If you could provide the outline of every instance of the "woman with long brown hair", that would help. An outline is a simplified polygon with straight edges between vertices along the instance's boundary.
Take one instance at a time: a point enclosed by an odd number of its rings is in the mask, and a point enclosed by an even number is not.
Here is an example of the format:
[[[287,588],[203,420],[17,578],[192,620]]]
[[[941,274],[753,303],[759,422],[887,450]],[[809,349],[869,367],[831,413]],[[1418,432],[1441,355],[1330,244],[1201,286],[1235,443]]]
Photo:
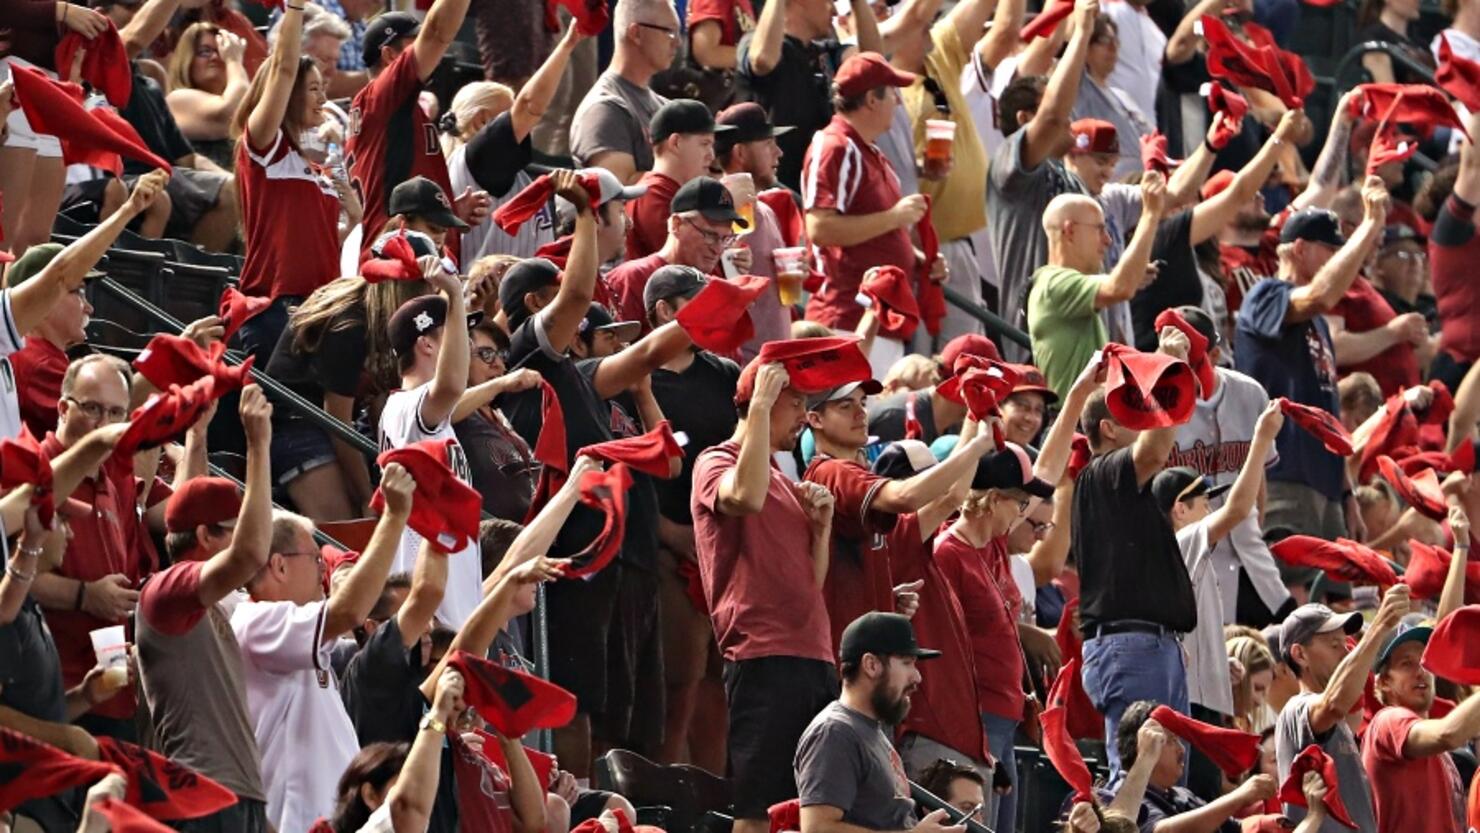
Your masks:
[[[330,172],[307,159],[302,152],[301,137],[324,122],[325,86],[315,62],[301,54],[304,1],[287,3],[271,55],[256,76],[235,116],[233,133],[238,137],[236,169],[246,253],[239,286],[244,295],[272,297],[273,305],[240,328],[243,346],[264,363],[287,322],[287,309],[340,275],[339,246],[343,233],[360,222],[360,204],[341,172]],[[347,215],[347,224],[339,226],[341,202]]]
[[[1420,14],[1420,0],[1363,0],[1357,15],[1357,42],[1377,41],[1391,44],[1402,54],[1423,66],[1433,69],[1435,65],[1433,57],[1422,43],[1418,42],[1409,31],[1410,25],[1416,23]],[[1361,60],[1373,82],[1427,83],[1427,79],[1421,74],[1408,70],[1393,61],[1388,54],[1381,52],[1367,52]]]
[[[206,22],[198,22],[185,29],[168,65],[169,88],[166,102],[181,131],[199,153],[229,171],[234,167],[234,154],[230,138],[233,118],[252,81],[244,65],[245,42],[237,36]]]

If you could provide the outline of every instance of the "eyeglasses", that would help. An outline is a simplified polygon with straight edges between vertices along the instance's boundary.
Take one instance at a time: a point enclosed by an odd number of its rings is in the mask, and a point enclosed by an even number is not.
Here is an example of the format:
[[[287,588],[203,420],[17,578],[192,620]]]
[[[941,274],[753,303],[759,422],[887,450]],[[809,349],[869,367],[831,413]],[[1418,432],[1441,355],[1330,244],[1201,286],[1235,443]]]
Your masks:
[[[726,234],[716,233],[703,228],[691,219],[685,218],[685,222],[701,235],[702,239],[710,246],[727,247],[733,243],[738,237],[732,233]]]
[[[502,359],[505,355],[496,348],[484,346],[474,348],[473,355],[480,361],[486,365],[492,366],[498,360]]]
[[[1030,518],[1025,518],[1025,522],[1029,525],[1036,537],[1041,537],[1052,531],[1057,525],[1053,522],[1040,522]]]
[[[70,397],[63,397],[64,400],[77,406],[87,418],[95,422],[103,421],[105,417],[108,422],[121,422],[128,417],[129,409],[122,407],[110,407],[94,401],[83,401]]]
[[[208,47],[198,47],[194,54],[196,58],[207,59],[216,58],[220,56],[218,48],[206,46]]]
[[[678,33],[675,29],[662,25],[644,22],[638,22],[638,26],[664,33],[670,41],[678,39]]]
[[[323,564],[323,557],[322,552],[316,550],[312,551],[305,551],[283,552],[277,553],[283,557],[312,556],[317,563]]]
[[[1426,254],[1422,252],[1399,250],[1382,256],[1386,258],[1392,258],[1404,263],[1418,264],[1426,261]]]

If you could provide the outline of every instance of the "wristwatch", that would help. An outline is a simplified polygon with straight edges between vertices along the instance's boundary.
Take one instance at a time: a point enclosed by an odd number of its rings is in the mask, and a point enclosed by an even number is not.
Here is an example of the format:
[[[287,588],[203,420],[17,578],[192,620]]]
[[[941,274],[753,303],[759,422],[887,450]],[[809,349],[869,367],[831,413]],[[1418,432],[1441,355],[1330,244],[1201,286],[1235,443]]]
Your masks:
[[[424,731],[429,730],[439,734],[445,734],[447,729],[446,724],[441,721],[436,719],[433,715],[427,714],[422,719],[419,725],[419,731]]]

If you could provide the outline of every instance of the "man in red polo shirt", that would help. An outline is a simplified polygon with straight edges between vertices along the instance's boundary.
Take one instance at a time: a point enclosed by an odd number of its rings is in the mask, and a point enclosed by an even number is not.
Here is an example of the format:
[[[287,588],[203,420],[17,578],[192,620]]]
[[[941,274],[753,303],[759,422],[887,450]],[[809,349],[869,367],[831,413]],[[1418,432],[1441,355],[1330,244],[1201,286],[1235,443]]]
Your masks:
[[[90,508],[86,515],[71,520],[72,535],[60,569],[37,576],[31,591],[43,609],[60,655],[64,684],[75,687],[95,664],[95,654],[89,634],[92,630],[126,623],[137,602],[141,581],[158,568],[159,560],[150,536],[150,529],[163,529],[163,505],[169,490],[160,480],[146,486],[136,481],[132,458],[109,457],[97,475],[82,482],[71,496]],[[116,358],[96,353],[71,363],[63,379],[57,432],[45,436],[41,446],[47,457],[55,457],[99,427],[124,421],[129,416],[130,382],[128,365]],[[97,706],[78,723],[93,734],[136,740],[134,688],[130,687]],[[209,414],[188,432],[185,459],[177,469],[176,483],[205,472],[204,433]],[[142,516],[138,509],[140,488],[147,488],[146,511]]]
[[[58,404],[62,379],[68,365],[66,349],[86,341],[85,329],[93,309],[86,297],[84,289],[80,284],[50,308],[41,324],[26,335],[24,347],[8,358],[17,384],[17,395],[21,417],[27,429],[36,437],[56,429]],[[58,243],[45,243],[31,247],[6,272],[8,286],[18,287],[35,276],[63,250]],[[99,274],[89,270],[88,276]]]
[[[368,23],[363,38],[363,58],[371,81],[352,100],[346,163],[363,208],[362,253],[374,243],[390,215],[388,205],[392,187],[419,175],[434,181],[450,198],[454,193],[438,139],[437,128],[418,104],[419,92],[438,66],[463,22],[470,0],[435,0],[422,22],[408,12],[386,12]],[[475,225],[487,215],[491,202],[486,192],[466,190],[456,198],[455,213],[466,222]]]
[[[854,54],[841,65],[834,79],[834,117],[810,144],[803,162],[802,191],[808,236],[820,252],[819,268],[828,278],[807,304],[806,317],[842,332],[852,332],[864,312],[857,299],[864,272],[878,266],[895,265],[909,275],[916,275],[919,258],[909,233],[926,211],[925,197],[915,194],[903,198],[897,173],[874,142],[890,129],[899,97],[894,89],[909,86],[917,76],[895,70],[877,53]],[[904,355],[903,342],[880,335],[875,338],[869,359],[876,377],[883,377],[895,360]]]
[[[734,129],[729,126],[717,126],[711,112],[701,102],[690,99],[675,99],[662,106],[650,121],[650,129],[655,160],[653,169],[643,175],[638,184],[647,186],[646,193],[627,203],[626,210],[630,221],[625,257],[635,260],[659,251],[668,239],[668,217],[672,214],[670,204],[680,187],[691,180],[708,173],[715,159],[715,134]]]

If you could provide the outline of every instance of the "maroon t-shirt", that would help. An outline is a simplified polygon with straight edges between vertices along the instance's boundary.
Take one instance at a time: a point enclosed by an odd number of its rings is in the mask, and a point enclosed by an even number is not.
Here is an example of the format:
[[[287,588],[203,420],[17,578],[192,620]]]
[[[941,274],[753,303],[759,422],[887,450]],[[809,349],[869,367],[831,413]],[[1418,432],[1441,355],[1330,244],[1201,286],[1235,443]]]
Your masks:
[[[885,534],[895,526],[896,516],[872,508],[873,499],[889,479],[875,474],[858,462],[834,458],[819,454],[807,468],[802,479],[824,486],[834,497],[833,536],[830,559],[823,590],[829,616],[832,644],[836,648],[846,627],[858,617],[872,611],[888,612],[894,610],[890,557]]]
[[[1021,718],[1025,700],[1022,688],[1024,665],[1016,625],[1021,609],[1021,600],[1011,575],[1005,536],[994,539],[979,549],[946,530],[936,537],[935,558],[960,601],[968,625],[975,663],[977,702],[981,711],[1013,720]]]
[[[66,353],[46,339],[35,336],[27,336],[23,348],[8,357],[17,386],[17,395],[20,414],[26,427],[34,436],[41,437],[56,430],[58,418],[58,405],[63,379],[69,363]]]
[[[199,589],[204,561],[181,561],[153,576],[141,589],[138,607],[139,613],[156,631],[173,637],[189,632],[205,615],[206,609],[199,600]]]
[[[1480,259],[1480,235],[1476,234],[1474,218],[1475,207],[1452,194],[1442,206],[1428,242],[1432,279],[1441,325],[1441,348],[1459,363],[1471,362],[1480,357],[1480,281],[1475,280],[1473,272]]]
[[[646,333],[650,329],[643,300],[643,293],[649,277],[658,269],[668,264],[662,255],[656,253],[640,258],[626,261],[607,274],[606,281],[621,319],[643,322],[642,332]]]
[[[687,29],[691,34],[698,23],[710,20],[718,21],[721,26],[721,46],[737,46],[741,35],[754,29],[757,22],[751,0],[691,0],[687,7]]]
[[[1360,363],[1339,365],[1343,374],[1364,371],[1372,374],[1379,384],[1383,397],[1389,397],[1420,383],[1419,370],[1413,347],[1409,342],[1401,342]],[[1363,277],[1359,276],[1332,310],[1331,314],[1342,317],[1349,332],[1357,334],[1380,329],[1397,316],[1388,301]]]
[[[631,223],[626,240],[626,257],[629,261],[645,257],[659,251],[666,241],[668,219],[671,213],[670,206],[673,198],[681,184],[664,174],[649,170],[640,180],[638,184],[647,186],[647,191],[640,197],[627,203],[625,209]]]

